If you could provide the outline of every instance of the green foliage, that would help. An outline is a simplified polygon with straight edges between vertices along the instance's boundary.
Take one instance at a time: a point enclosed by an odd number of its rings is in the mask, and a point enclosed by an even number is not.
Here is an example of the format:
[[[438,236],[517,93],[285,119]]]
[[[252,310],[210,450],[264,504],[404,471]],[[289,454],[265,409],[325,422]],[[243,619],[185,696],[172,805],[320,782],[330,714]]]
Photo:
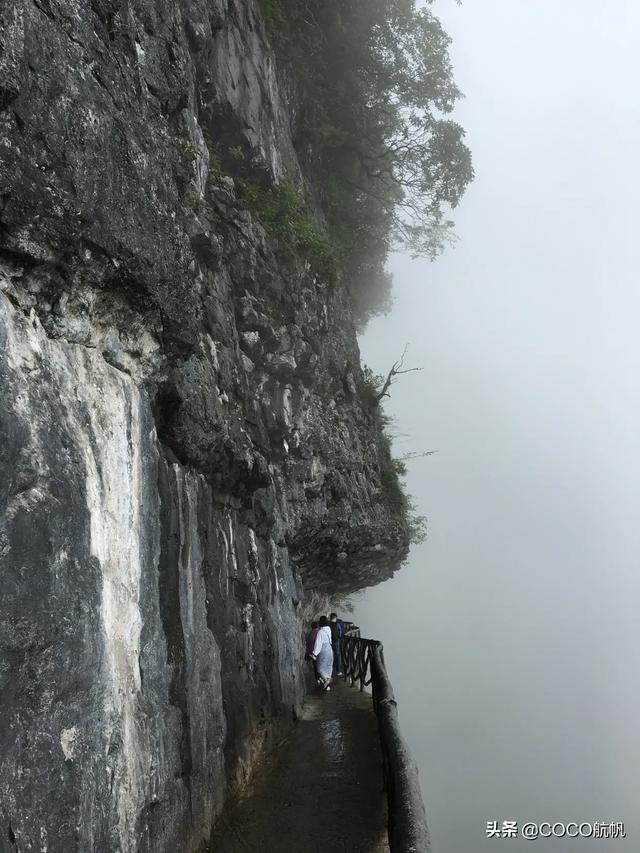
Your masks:
[[[391,507],[402,516],[408,529],[411,543],[418,544],[426,539],[427,532],[427,519],[417,513],[415,505],[407,491],[404,479],[407,473],[407,468],[405,462],[394,457],[392,453],[392,439],[387,431],[382,431],[380,440],[379,451],[381,474],[381,484],[387,500]],[[385,419],[383,414],[381,418],[384,425]]]
[[[219,155],[214,152],[213,147],[214,143],[210,135],[206,133],[204,135],[205,143],[209,152],[209,158],[208,173],[213,179],[218,178],[225,173],[223,166],[222,160]],[[185,154],[191,158],[196,159],[202,157],[201,152],[185,137],[180,137],[179,142],[181,148]]]
[[[279,250],[284,256],[303,256],[322,274],[331,280],[335,279],[338,273],[338,256],[333,244],[308,207],[303,194],[298,189],[291,177],[287,177],[274,186],[264,186],[242,177],[247,172],[243,167],[247,159],[243,148],[239,145],[222,148],[223,156],[215,149],[220,150],[221,146],[217,146],[210,134],[205,133],[204,137],[209,153],[209,174],[214,180],[226,175],[234,175],[240,200],[259,218],[267,231],[277,242]],[[199,152],[183,137],[179,142],[186,153]],[[197,210],[197,201],[189,196],[185,202]]]
[[[379,444],[381,472],[381,480],[388,499],[394,508],[403,510],[406,506],[407,497],[400,479],[399,475],[392,452],[392,439],[388,432],[384,423],[384,419],[381,417],[382,425],[382,430]]]
[[[389,309],[390,281],[384,263],[392,246],[403,246],[415,254],[435,258],[454,237],[450,211],[456,207],[473,174],[470,152],[464,141],[464,129],[447,117],[461,94],[455,84],[448,51],[450,40],[428,4],[418,6],[415,0],[260,0],[279,54],[296,69],[303,93],[299,138],[304,150],[312,150],[320,165],[322,187],[326,187],[325,212],[334,243],[338,246],[358,317],[363,323],[373,314]]]
[[[408,473],[406,461],[393,456],[392,437],[389,430],[392,420],[381,407],[378,395],[384,381],[384,377],[375,373],[368,367],[364,367],[360,391],[361,399],[369,406],[377,420],[379,430],[378,451],[382,489],[388,503],[403,519],[408,529],[411,543],[418,544],[426,539],[427,529],[427,519],[418,514],[413,500],[407,491],[404,479]]]
[[[184,203],[196,212],[200,212],[206,210],[207,205],[205,201],[201,197],[194,195],[188,195],[184,197]]]
[[[238,161],[244,161],[246,158],[245,154],[241,146],[235,146],[229,147],[228,151],[229,155],[233,160]]]
[[[252,182],[243,180],[239,182],[240,196],[247,205],[259,218],[267,231],[277,240],[279,249],[283,255],[306,257],[320,273],[333,280],[337,276],[338,264],[334,247],[314,216],[309,210],[302,195],[291,179],[287,178],[272,187],[266,188]]]
[[[384,491],[387,498],[392,507],[397,511],[404,512],[407,507],[408,500],[404,485],[400,479],[395,469],[392,457],[387,460],[383,460],[381,472],[381,480]]]
[[[206,131],[204,131],[203,136],[209,155],[208,172],[209,176],[215,179],[226,173],[224,169],[221,157],[215,152],[215,144],[211,134]]]
[[[395,472],[398,477],[405,477],[407,474],[407,468],[406,463],[402,460],[397,458],[393,458],[392,461],[393,467]]]
[[[364,366],[362,373],[362,381],[360,391],[361,400],[370,408],[378,407],[379,403],[378,394],[384,380],[382,376],[373,372],[368,366]]]
[[[197,158],[201,156],[200,152],[195,148],[188,138],[184,137],[180,137],[179,143],[184,153],[193,158]]]
[[[223,167],[222,161],[219,155],[210,152],[209,161],[208,172],[211,177],[215,179],[219,177],[225,173]]]
[[[408,517],[408,521],[410,540],[411,544],[421,544],[426,540],[428,532],[427,525],[427,518],[416,513],[414,503],[409,499],[408,508],[409,506]]]

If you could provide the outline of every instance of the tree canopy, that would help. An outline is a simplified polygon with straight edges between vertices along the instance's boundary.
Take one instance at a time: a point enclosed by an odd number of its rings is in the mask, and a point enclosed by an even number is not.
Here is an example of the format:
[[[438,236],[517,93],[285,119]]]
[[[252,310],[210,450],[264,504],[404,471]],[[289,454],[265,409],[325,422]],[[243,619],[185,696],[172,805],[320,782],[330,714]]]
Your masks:
[[[302,102],[297,139],[299,151],[321,175],[320,185],[326,188],[321,204],[354,296],[354,303],[361,321],[389,306],[389,278],[384,269],[390,249],[402,246],[416,255],[434,258],[454,239],[452,214],[474,174],[463,128],[448,116],[461,94],[454,81],[449,52],[450,39],[429,5],[417,7],[415,0],[263,0],[281,56],[292,63],[301,84]]]

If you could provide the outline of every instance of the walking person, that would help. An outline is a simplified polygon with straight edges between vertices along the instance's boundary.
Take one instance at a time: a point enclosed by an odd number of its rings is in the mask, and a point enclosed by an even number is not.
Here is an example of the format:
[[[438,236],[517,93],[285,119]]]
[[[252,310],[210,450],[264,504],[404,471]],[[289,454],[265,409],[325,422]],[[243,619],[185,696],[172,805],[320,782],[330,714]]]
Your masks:
[[[332,638],[332,642],[333,658],[336,674],[341,675],[343,670],[342,663],[342,639],[344,635],[344,622],[338,618],[336,613],[330,613],[330,626]]]
[[[313,668],[316,682],[318,678],[316,663],[312,656],[316,638],[319,628],[318,621],[312,621],[310,630],[306,638],[305,661],[309,661]]]
[[[311,655],[312,659],[315,660],[316,671],[318,678],[318,685],[325,690],[329,691],[333,668],[333,651],[332,646],[331,631],[327,617],[323,615],[318,619],[318,631],[316,635],[313,649]]]

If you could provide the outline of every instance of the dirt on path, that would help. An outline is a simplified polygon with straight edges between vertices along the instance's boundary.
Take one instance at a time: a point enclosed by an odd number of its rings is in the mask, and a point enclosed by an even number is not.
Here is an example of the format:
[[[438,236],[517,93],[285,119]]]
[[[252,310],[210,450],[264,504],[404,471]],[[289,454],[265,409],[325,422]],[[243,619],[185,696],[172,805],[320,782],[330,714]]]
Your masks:
[[[240,799],[228,803],[217,822],[208,848],[211,853],[370,853],[389,853],[386,832],[387,808],[382,786],[382,762],[376,720],[369,695],[361,693],[340,678],[333,681],[329,694],[309,685],[303,716],[295,725],[291,733],[256,773],[253,783]]]

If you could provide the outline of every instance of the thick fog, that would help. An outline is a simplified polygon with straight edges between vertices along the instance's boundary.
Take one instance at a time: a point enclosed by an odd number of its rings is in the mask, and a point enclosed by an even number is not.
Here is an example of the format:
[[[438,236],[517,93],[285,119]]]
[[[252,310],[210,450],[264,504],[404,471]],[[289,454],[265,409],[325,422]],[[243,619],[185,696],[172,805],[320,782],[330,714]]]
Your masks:
[[[640,850],[639,794],[640,748],[640,570],[640,289],[638,285],[640,8],[635,0],[466,0],[461,7],[443,0],[435,5],[450,35],[457,82],[466,95],[455,116],[467,129],[477,176],[456,215],[459,244],[434,264],[398,256],[393,261],[396,301],[392,315],[373,322],[361,342],[364,361],[384,373],[409,342],[408,364],[425,368],[398,380],[386,409],[397,418],[396,454],[436,450],[438,454],[409,463],[408,486],[429,523],[428,541],[413,548],[408,565],[391,581],[366,593],[356,604],[355,617],[367,635],[382,638],[405,733],[419,762],[435,853],[533,849],[542,853],[584,848],[597,851]],[[516,840],[485,838],[487,821],[625,821],[626,840]]]

